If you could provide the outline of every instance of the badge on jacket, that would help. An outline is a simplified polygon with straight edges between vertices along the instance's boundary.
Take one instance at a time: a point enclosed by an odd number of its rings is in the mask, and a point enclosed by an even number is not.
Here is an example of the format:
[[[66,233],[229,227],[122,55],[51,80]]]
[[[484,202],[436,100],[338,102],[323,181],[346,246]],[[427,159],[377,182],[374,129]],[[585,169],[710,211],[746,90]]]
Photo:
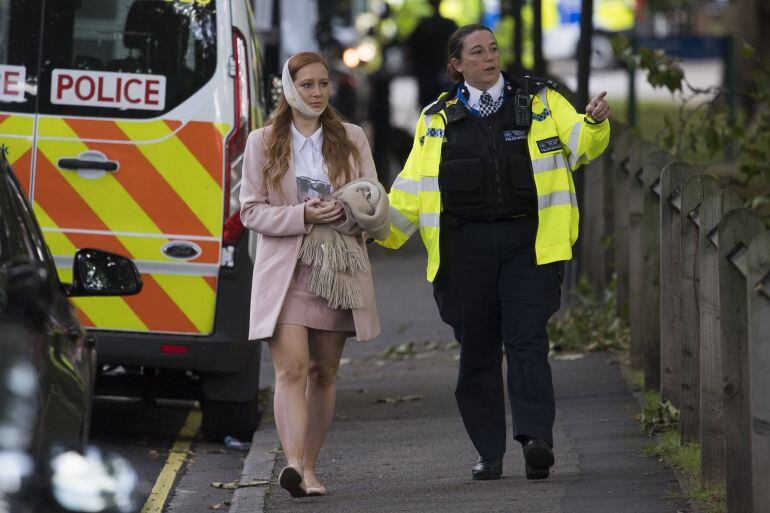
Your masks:
[[[527,139],[527,130],[503,130],[503,136],[505,141],[508,142],[523,140]]]
[[[541,153],[545,153],[561,149],[561,144],[559,138],[557,136],[546,139],[537,141],[538,147]]]

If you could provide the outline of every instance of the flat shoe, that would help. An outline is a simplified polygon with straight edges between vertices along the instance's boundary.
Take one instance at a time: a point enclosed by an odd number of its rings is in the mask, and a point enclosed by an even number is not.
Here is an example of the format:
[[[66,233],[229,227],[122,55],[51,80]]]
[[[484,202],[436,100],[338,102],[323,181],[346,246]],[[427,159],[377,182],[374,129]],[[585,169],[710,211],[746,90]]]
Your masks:
[[[293,498],[307,497],[307,491],[301,487],[301,484],[303,479],[301,474],[294,468],[290,466],[286,466],[282,470],[279,475],[278,481],[280,486],[290,493]]]
[[[326,488],[322,486],[320,487],[308,487],[306,491],[308,497],[309,496],[319,496],[326,495],[327,493]]]

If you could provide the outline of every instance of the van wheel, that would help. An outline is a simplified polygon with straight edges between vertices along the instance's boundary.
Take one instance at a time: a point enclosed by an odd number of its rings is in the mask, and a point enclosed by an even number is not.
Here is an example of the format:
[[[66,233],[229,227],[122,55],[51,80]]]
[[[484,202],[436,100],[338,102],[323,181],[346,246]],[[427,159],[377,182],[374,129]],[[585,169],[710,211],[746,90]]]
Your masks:
[[[243,402],[220,401],[203,398],[201,402],[202,412],[202,421],[201,430],[206,441],[214,443],[223,443],[226,436],[232,436],[244,442],[250,442],[259,420],[258,393],[253,399]]]

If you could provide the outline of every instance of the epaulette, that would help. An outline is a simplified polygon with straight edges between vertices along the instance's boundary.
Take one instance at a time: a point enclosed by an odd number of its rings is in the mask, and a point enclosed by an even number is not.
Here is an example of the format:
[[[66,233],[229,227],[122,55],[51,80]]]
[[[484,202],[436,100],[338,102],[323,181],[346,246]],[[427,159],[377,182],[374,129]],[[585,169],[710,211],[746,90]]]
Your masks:
[[[424,109],[423,112],[424,115],[433,115],[437,114],[444,109],[447,102],[447,98],[448,94],[445,92],[440,95],[438,99]]]
[[[456,94],[456,89],[452,88],[449,92],[443,94],[433,103],[423,110],[423,115],[430,116],[440,114],[443,110],[446,123],[450,123],[466,116],[468,111],[463,104],[459,100]]]
[[[545,78],[541,77],[534,77],[526,76],[522,79],[528,81],[528,89],[531,95],[536,93],[545,87],[547,87],[557,92],[559,87],[556,82],[550,79]]]

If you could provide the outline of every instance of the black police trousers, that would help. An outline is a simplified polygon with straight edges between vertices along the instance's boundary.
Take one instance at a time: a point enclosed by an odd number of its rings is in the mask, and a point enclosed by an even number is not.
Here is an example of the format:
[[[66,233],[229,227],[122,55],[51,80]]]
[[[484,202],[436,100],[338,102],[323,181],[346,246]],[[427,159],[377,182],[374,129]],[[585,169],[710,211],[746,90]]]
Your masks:
[[[441,221],[440,242],[440,267],[434,282],[434,294],[442,320],[451,326],[460,345],[460,363],[455,395],[464,425],[480,456],[490,459],[504,454],[506,446],[506,427],[502,369],[503,346],[507,362],[507,383],[513,423],[513,436],[521,442],[532,436],[553,443],[552,429],[555,415],[555,403],[550,365],[548,361],[549,345],[546,329],[547,320],[559,309],[563,262],[537,266],[534,257],[534,244],[537,222],[535,215],[510,220],[454,222],[444,214]]]

